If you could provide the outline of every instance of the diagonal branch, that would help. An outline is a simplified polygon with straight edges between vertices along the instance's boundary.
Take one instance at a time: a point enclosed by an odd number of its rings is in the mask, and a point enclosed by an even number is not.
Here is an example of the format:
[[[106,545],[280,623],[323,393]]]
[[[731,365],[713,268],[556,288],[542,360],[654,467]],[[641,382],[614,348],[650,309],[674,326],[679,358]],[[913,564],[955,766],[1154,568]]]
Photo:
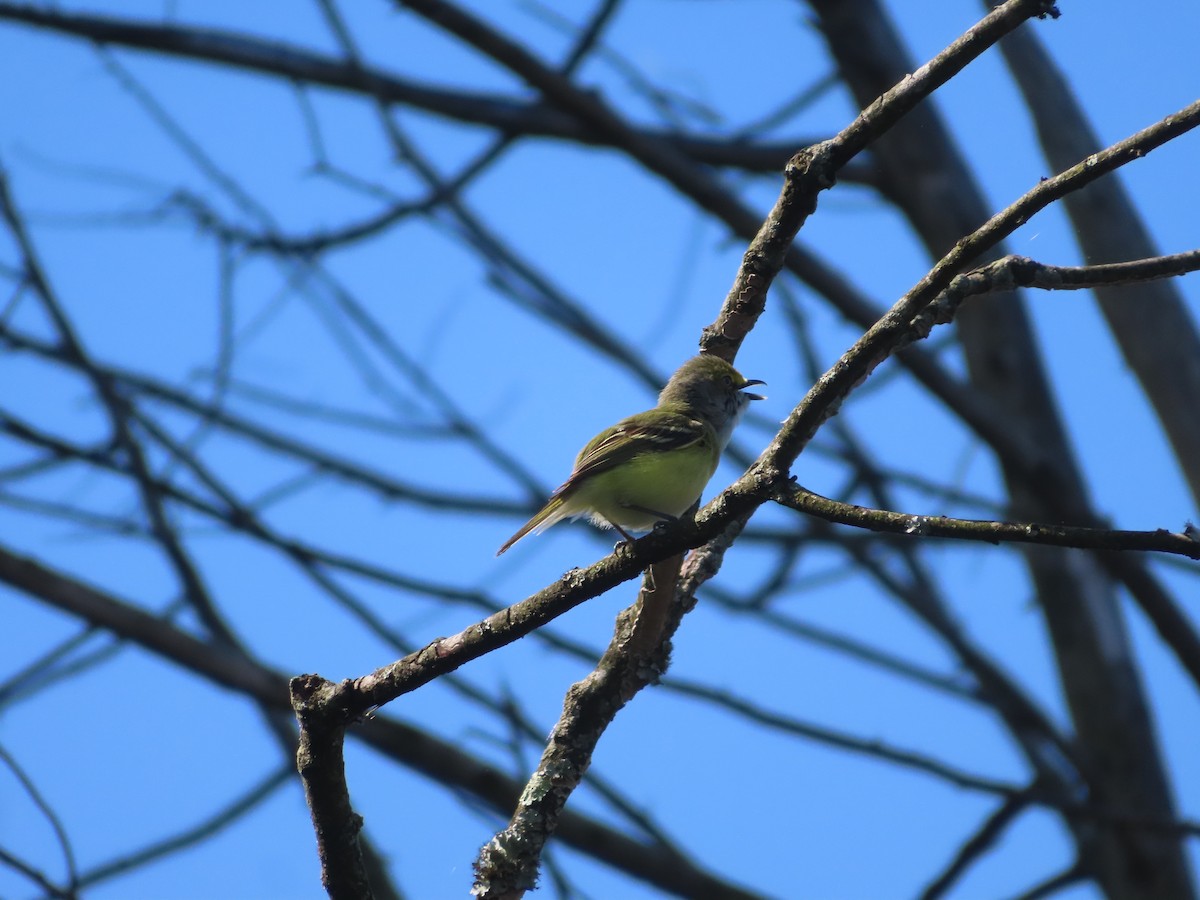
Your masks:
[[[288,679],[284,675],[222,645],[195,637],[93,586],[0,546],[0,583],[8,584],[36,599],[111,632],[205,678],[249,698],[263,708],[287,714],[293,711],[288,698]],[[465,791],[500,812],[510,811],[521,787],[514,779],[447,742],[397,720],[376,716],[355,726],[353,736],[391,758],[446,785]],[[666,891],[685,895],[724,896],[735,888],[677,853],[640,843],[598,821],[578,813],[565,812],[557,836],[572,847]],[[342,716],[343,726],[351,719]]]
[[[399,5],[412,9],[493,59],[540,91],[549,101],[597,131],[651,171],[663,177],[702,208],[720,217],[738,232],[755,235],[717,321],[705,331],[704,348],[730,361],[765,305],[766,291],[782,267],[797,231],[816,208],[818,194],[832,186],[839,171],[908,112],[1003,37],[1030,18],[1050,14],[1053,6],[1044,0],[1009,0],[984,18],[933,59],[865,109],[840,135],[792,158],[783,194],[765,223],[722,186],[670,146],[634,130],[598,96],[579,87],[542,62],[521,46],[463,9],[445,0],[404,0]]]

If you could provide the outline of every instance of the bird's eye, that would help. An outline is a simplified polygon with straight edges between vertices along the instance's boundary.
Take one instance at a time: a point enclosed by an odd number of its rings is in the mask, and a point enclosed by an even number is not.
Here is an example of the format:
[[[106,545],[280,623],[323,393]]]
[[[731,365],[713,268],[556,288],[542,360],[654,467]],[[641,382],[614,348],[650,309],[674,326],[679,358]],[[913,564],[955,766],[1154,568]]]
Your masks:
[[[734,385],[732,377],[728,375],[724,375],[723,380],[727,387],[733,387]]]

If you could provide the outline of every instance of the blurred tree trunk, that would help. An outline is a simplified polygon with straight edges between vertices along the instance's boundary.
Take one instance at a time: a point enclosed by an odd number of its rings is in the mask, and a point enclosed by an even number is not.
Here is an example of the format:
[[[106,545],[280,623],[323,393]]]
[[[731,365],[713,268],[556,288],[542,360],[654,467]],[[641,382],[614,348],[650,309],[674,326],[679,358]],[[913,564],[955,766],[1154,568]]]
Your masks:
[[[1051,639],[1072,718],[1089,802],[1153,820],[1172,820],[1174,808],[1153,725],[1117,597],[1118,585],[1096,558],[1032,546],[1023,551]],[[968,302],[957,316],[958,332],[973,386],[995,406],[1027,446],[1041,449],[1037,480],[1006,467],[1004,473],[1015,519],[1039,521],[1091,521],[1087,493],[1050,391],[1022,295],[1009,295]],[[988,207],[932,104],[926,103],[907,117],[872,147],[881,171],[881,190],[906,216],[933,259],[941,258],[960,238],[988,219]],[[1090,822],[1072,827],[1082,863],[1112,898],[1175,900],[1195,896],[1181,841],[1168,833]],[[883,8],[873,0],[810,0],[830,49],[858,103],[864,107],[915,69]],[[1077,144],[1050,158],[1055,170],[1078,162]]]

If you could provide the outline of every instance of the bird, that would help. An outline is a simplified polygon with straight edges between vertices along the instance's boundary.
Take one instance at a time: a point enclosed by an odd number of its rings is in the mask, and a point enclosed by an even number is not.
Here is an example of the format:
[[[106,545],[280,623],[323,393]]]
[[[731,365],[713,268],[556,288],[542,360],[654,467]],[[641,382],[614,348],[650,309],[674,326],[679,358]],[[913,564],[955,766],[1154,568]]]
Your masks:
[[[586,516],[597,528],[615,528],[626,542],[632,542],[630,531],[649,531],[661,522],[674,521],[695,504],[715,470],[734,429],[751,402],[766,398],[745,390],[764,381],[744,378],[731,364],[718,356],[702,353],[687,360],[667,381],[654,408],[628,417],[596,435],[582,448],[566,481],[553,492],[543,507],[500,547],[495,556],[499,556],[528,534],[541,532],[563,520]]]

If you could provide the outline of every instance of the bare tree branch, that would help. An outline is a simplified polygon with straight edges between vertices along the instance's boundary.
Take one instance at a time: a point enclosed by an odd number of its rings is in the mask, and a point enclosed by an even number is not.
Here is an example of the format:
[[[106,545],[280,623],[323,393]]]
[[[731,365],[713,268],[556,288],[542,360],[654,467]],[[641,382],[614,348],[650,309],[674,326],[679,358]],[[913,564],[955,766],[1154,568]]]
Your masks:
[[[1155,531],[1133,531],[1094,527],[1057,525],[1040,523],[1012,523],[984,520],[966,520],[937,515],[919,515],[866,508],[829,499],[799,486],[780,489],[775,498],[781,505],[828,521],[892,534],[979,541],[996,544],[1007,542],[1029,543],[1094,550],[1159,552],[1172,553],[1193,559],[1200,559],[1200,541],[1184,532],[1174,533],[1161,528]]]

